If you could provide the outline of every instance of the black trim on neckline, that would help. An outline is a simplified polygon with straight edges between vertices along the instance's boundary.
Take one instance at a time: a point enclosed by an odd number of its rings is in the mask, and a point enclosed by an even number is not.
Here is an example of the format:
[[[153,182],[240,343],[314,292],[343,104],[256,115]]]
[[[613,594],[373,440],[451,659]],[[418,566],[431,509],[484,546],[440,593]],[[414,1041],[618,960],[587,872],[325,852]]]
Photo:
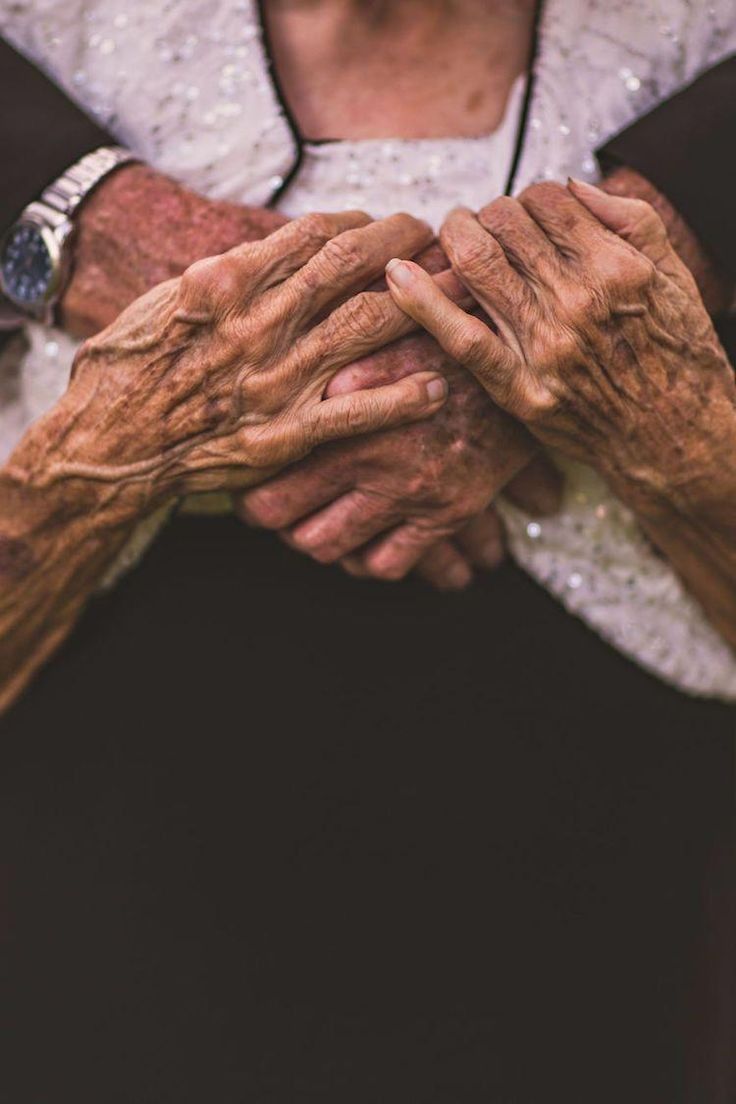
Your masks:
[[[524,98],[518,125],[516,141],[506,185],[503,195],[511,195],[514,187],[526,137],[528,118],[535,86],[536,68],[539,53],[541,20],[544,0],[536,0],[532,37],[531,55],[529,60],[527,81]]]
[[[273,91],[291,134],[294,147],[293,160],[280,185],[272,194],[266,205],[271,208],[292,183],[302,163],[304,152],[304,141],[298,124],[293,114],[283,91],[274,59],[271,40],[264,8],[265,0],[256,0],[256,8],[259,20],[262,51],[270,79]]]
[[[269,75],[273,91],[291,134],[295,152],[292,163],[279,186],[272,194],[266,205],[271,208],[290,186],[300,169],[304,155],[305,139],[286,99],[275,62],[264,6],[266,0],[255,0],[260,29],[262,52]],[[532,36],[532,44],[525,92],[517,129],[517,134],[510,168],[503,195],[511,195],[515,182],[525,142],[528,119],[535,86],[536,67],[539,51],[540,29],[544,0],[536,0]],[[317,139],[314,144],[326,144],[341,140]]]

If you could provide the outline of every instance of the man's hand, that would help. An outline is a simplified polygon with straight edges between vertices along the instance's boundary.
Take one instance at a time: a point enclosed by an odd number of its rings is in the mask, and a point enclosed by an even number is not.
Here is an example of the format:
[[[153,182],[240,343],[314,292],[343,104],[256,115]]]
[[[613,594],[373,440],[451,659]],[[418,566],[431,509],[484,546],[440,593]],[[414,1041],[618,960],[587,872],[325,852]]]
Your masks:
[[[129,164],[113,172],[85,201],[76,220],[73,276],[60,302],[59,315],[64,329],[78,337],[86,337],[106,327],[135,299],[163,281],[181,275],[188,266],[199,259],[220,254],[241,243],[260,240],[287,221],[275,211],[210,200],[187,189],[170,178],[142,164]]]
[[[375,434],[360,441],[339,442],[320,449],[312,457],[236,501],[236,510],[245,521],[280,530],[288,544],[327,564],[340,560],[352,574],[399,580],[415,567],[439,587],[455,588],[469,583],[472,565],[493,568],[503,556],[501,525],[493,513],[484,513],[491,502],[530,461],[537,450],[530,435],[494,405],[467,372],[457,367],[427,335],[413,335],[342,370],[331,383],[327,394],[333,396],[383,385],[419,370],[442,371],[450,386],[450,397],[440,412],[423,423]],[[535,466],[536,478],[525,477],[526,507],[541,514],[556,509],[560,477],[541,463]],[[459,548],[446,540],[457,533]]]

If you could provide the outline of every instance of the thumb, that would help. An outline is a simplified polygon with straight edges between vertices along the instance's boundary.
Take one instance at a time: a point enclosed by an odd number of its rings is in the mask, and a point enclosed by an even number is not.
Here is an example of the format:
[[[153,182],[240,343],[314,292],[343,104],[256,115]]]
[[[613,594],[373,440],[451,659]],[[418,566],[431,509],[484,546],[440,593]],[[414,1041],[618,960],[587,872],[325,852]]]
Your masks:
[[[626,197],[609,193],[589,183],[569,177],[568,189],[601,223],[646,256],[657,265],[671,248],[664,223],[653,207],[643,199]]]

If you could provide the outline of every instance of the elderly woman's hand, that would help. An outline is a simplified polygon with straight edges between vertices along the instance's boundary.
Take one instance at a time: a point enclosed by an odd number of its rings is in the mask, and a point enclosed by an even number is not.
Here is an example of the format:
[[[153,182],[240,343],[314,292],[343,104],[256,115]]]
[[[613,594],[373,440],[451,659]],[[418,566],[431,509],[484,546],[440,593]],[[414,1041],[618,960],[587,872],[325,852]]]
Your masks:
[[[404,214],[374,223],[358,212],[296,220],[265,240],[196,264],[181,277],[162,285],[131,305],[108,329],[83,345],[76,359],[70,387],[55,407],[28,430],[0,474],[0,709],[12,700],[68,632],[87,598],[139,519],[181,492],[237,488],[259,481],[320,443],[421,418],[439,410],[448,388],[438,372],[423,372],[372,390],[324,398],[328,382],[341,367],[411,330],[414,324],[394,305],[388,292],[353,294],[378,277],[396,250],[409,257],[426,245],[432,236],[426,225]]]
[[[659,217],[647,203],[608,195],[591,186],[571,181],[567,189],[550,183],[532,186],[517,199],[497,199],[476,217],[464,209],[447,218],[440,238],[456,273],[492,319],[496,331],[450,302],[434,282],[410,262],[394,261],[388,267],[389,286],[397,303],[430,331],[452,356],[470,368],[497,403],[524,423],[544,443],[596,468],[635,512],[647,533],[668,557],[726,638],[736,645],[736,394],[735,377],[691,276],[670,245]]]
[[[591,186],[571,182],[568,189],[554,183],[531,186],[517,199],[499,198],[475,216],[465,209],[452,212],[440,236],[455,271],[494,322],[498,333],[446,300],[438,288],[410,263],[389,264],[389,285],[398,304],[432,333],[449,352],[472,370],[497,403],[524,422],[541,441],[599,469],[616,488],[653,505],[658,497],[688,492],[723,450],[723,429],[733,419],[736,396],[733,374],[690,274],[674,252],[656,213],[646,203],[607,195]]]
[[[344,365],[405,333],[412,325],[384,292],[352,295],[377,277],[395,250],[411,257],[432,238],[428,226],[404,214],[373,222],[359,212],[309,216],[287,225],[266,239],[193,264],[181,278],[164,283],[131,305],[113,325],[83,345],[75,361],[71,388],[54,416],[74,445],[46,466],[46,481],[74,476],[116,484],[145,486],[156,497],[195,491],[230,489],[255,483],[325,441],[367,432],[426,416],[437,410],[446,396],[446,384],[438,372],[423,372],[381,388],[325,399],[324,391],[332,376]]]

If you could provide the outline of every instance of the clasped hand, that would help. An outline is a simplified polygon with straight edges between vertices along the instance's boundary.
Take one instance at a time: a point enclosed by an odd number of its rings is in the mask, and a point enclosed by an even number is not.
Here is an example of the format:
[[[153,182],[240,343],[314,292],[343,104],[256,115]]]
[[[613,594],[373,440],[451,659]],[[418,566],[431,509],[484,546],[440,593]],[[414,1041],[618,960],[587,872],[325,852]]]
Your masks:
[[[414,255],[432,240],[428,226],[405,214],[374,222],[358,211],[337,215],[311,215],[286,225],[268,238],[195,263],[180,277],[160,285],[131,305],[111,326],[82,345],[75,361],[70,389],[50,417],[46,438],[67,443],[39,464],[39,479],[48,482],[75,477],[143,493],[143,510],[160,499],[194,492],[232,490],[257,483],[326,441],[375,431],[432,415],[444,402],[448,386],[437,370],[423,371],[369,390],[324,397],[329,381],[344,366],[410,331],[414,324],[393,303],[388,293],[358,292],[377,279],[397,245],[404,257]]]

